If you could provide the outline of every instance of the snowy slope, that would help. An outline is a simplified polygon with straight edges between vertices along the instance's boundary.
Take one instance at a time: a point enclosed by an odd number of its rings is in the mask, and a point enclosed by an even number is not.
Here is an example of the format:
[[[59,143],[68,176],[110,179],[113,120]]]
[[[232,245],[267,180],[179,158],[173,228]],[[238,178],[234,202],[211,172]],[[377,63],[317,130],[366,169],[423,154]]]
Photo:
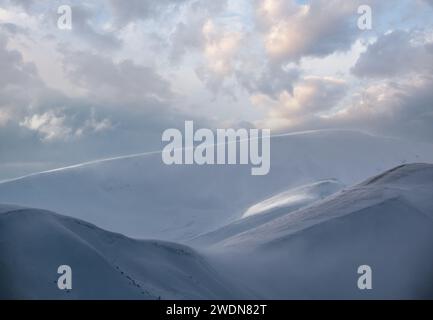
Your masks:
[[[433,298],[433,165],[425,164],[412,164],[395,168],[355,186],[341,191],[308,207],[277,218],[268,223],[225,240],[213,248],[214,254],[226,256],[225,270],[231,267],[233,276],[269,298]],[[369,265],[373,271],[373,290],[362,291],[357,288],[357,268],[361,265]],[[233,264],[234,256],[237,262]]]
[[[0,184],[0,202],[40,208],[86,220],[103,228],[130,236],[144,238],[157,238],[167,240],[186,240],[228,224],[240,218],[250,206],[290,188],[325,179],[335,178],[347,185],[353,184],[401,163],[412,162],[433,162],[433,146],[425,144],[419,144],[348,131],[329,130],[299,133],[271,138],[271,172],[265,176],[250,176],[250,166],[242,165],[208,166],[186,165],[168,166],[162,163],[159,153],[139,155],[91,163],[33,175]]]
[[[343,188],[342,184],[335,180],[324,180],[291,189],[280,193],[270,198],[260,202],[248,208],[241,218],[231,223],[216,230],[199,236],[191,240],[189,243],[199,246],[210,246],[229,238],[264,224],[283,215],[309,205],[330,195]]]
[[[297,210],[292,211],[236,234],[198,252],[185,246],[159,241],[135,240],[100,229],[86,222],[45,211],[14,206],[0,206],[0,298],[129,298],[136,299],[179,298],[183,299],[234,298],[314,299],[433,298],[433,164],[411,164],[397,167]],[[57,266],[69,264],[73,270],[73,291],[61,291],[56,288]],[[358,268],[361,264],[372,267],[373,290],[358,290]],[[268,212],[258,213],[245,219],[267,216]]]
[[[136,299],[208,299],[236,297],[236,288],[223,281],[203,257],[187,247],[160,241],[138,241],[105,231],[83,221],[62,216],[46,211],[1,205],[0,210],[0,298],[7,299]],[[62,291],[57,288],[57,267],[66,264],[72,268],[72,290]]]

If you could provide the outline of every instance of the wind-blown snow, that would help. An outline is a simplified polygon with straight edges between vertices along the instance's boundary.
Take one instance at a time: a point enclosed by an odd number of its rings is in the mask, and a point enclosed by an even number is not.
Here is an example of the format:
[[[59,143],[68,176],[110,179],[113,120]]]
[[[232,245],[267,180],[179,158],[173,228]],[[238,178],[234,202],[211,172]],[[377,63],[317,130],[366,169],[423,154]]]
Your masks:
[[[271,172],[265,176],[250,176],[250,166],[235,165],[215,166],[164,165],[158,152],[89,163],[29,176],[0,184],[0,202],[45,209],[88,221],[106,229],[134,237],[184,241],[226,225],[240,218],[247,209],[257,203],[288,189],[320,180],[334,178],[347,185],[353,184],[394,166],[409,162],[433,162],[433,147],[428,144],[420,144],[349,131],[329,130],[300,133],[271,138]]]
[[[343,188],[342,184],[335,180],[323,180],[318,182],[287,190],[261,202],[252,206],[245,212],[241,218],[227,225],[216,230],[199,236],[188,242],[201,247],[213,245],[228,238],[264,224],[280,216],[304,207],[324,198],[334,193]]]
[[[343,185],[334,180],[325,180],[303,186],[280,193],[272,197],[252,206],[243,214],[242,218],[250,217],[254,215],[263,214],[279,209],[295,207],[300,207],[329,195],[341,189]]]

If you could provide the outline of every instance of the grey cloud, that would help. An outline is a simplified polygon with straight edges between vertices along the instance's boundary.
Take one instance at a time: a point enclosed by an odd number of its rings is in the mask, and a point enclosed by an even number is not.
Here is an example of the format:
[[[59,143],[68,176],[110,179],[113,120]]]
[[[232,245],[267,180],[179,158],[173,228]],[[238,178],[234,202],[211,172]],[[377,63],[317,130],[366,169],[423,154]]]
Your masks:
[[[7,7],[19,7],[29,15],[39,16],[43,16],[43,25],[50,34],[51,38],[56,33],[60,39],[70,39],[67,33],[71,33],[75,36],[75,40],[83,41],[91,45],[92,47],[104,50],[121,48],[122,43],[117,36],[115,32],[103,30],[97,27],[97,23],[98,16],[104,8],[104,2],[88,2],[84,1],[79,3],[66,3],[61,0],[51,0],[42,6],[37,4],[37,2],[29,0],[24,0],[14,1],[4,0],[3,5]],[[57,10],[60,5],[70,5],[72,14],[72,30],[67,32],[57,29],[57,23],[59,16]],[[10,32],[31,35],[28,31],[16,25],[10,24],[4,24],[3,29]]]
[[[164,11],[176,9],[189,0],[131,0],[127,1],[121,0],[111,0],[109,1],[113,14],[114,18],[119,25],[123,26],[133,21],[154,18],[164,12]]]
[[[411,40],[414,40],[415,34],[404,31],[396,31],[379,37],[376,42],[368,46],[367,52],[362,53],[352,71],[356,76],[363,77],[390,77],[407,74],[407,73],[432,72],[433,68],[433,55],[432,44],[413,44]]]
[[[279,94],[284,91],[291,93],[293,92],[293,85],[295,81],[299,79],[300,73],[299,69],[295,68],[285,69],[280,66],[272,65],[267,65],[258,75],[254,75],[254,71],[246,72],[239,70],[236,72],[238,80],[250,93],[255,94],[260,93],[265,94],[277,100]]]
[[[104,30],[101,26],[99,20],[101,14],[106,14],[104,4],[99,2],[94,3],[90,2],[71,3],[72,29],[67,31],[58,29],[57,23],[60,16],[57,11],[58,7],[62,5],[69,4],[61,0],[52,0],[47,7],[38,12],[36,8],[32,10],[31,14],[40,14],[44,16],[45,27],[52,37],[57,37],[59,41],[68,42],[68,45],[78,42],[85,43],[94,49],[103,50],[112,50],[121,48],[122,42],[114,30]]]
[[[178,22],[175,27],[169,38],[170,46],[170,57],[173,62],[177,63],[180,61],[184,54],[191,50],[202,49],[204,46],[205,38],[202,31],[204,25],[208,19],[218,16],[227,7],[227,0],[212,1],[198,0],[199,1],[190,2],[189,5],[188,10],[186,10],[184,19]]]
[[[9,50],[7,47],[7,38],[0,32],[0,112],[7,119],[17,115],[22,115],[28,107],[33,98],[40,96],[38,95],[45,87],[38,74],[35,65],[31,63],[24,62],[21,53],[16,50]],[[0,124],[6,121],[0,121]]]
[[[190,49],[197,49],[202,47],[203,43],[203,36],[201,32],[202,27],[204,22],[204,18],[200,17],[186,23],[184,22],[179,22],[176,27],[174,31],[170,36],[170,58],[172,62],[178,63],[187,52]]]
[[[0,127],[11,123],[18,124],[25,128],[32,130],[42,138],[56,138],[57,135],[62,138],[75,134],[78,130],[101,129],[102,122],[98,122],[95,116],[87,111],[86,117],[78,118],[80,108],[72,107],[68,108],[71,98],[66,97],[61,93],[46,86],[39,76],[34,64],[24,62],[20,53],[15,50],[8,50],[6,47],[6,41],[4,37],[0,37],[0,67],[2,71],[0,75],[0,114],[7,119],[4,121],[0,121]]]
[[[0,23],[0,30],[3,31],[8,34],[12,35],[23,34],[27,34],[28,32],[29,31],[24,28],[12,23]]]
[[[18,85],[40,85],[41,83],[38,77],[36,68],[34,64],[24,62],[22,56],[18,51],[14,50],[8,50],[6,47],[7,42],[6,37],[0,35],[0,68],[2,72],[0,74],[0,88],[4,89],[9,86]]]
[[[300,94],[301,98],[300,103],[303,113],[308,114],[313,114],[318,112],[329,111],[337,105],[347,92],[348,87],[346,82],[337,79],[314,77],[310,77],[305,79],[304,87],[305,93],[301,90]],[[295,92],[295,98],[298,98]],[[305,98],[302,98],[303,94]]]
[[[67,75],[74,83],[88,91],[89,96],[98,98],[98,100],[111,104],[122,104],[145,107],[149,104],[159,105],[164,104],[171,99],[173,94],[169,83],[155,72],[152,68],[144,66],[137,65],[130,60],[126,60],[116,63],[109,58],[91,53],[85,52],[65,52],[64,64]]]
[[[353,98],[352,102],[345,110],[327,118],[308,117],[303,122],[289,128],[293,130],[318,129],[329,128],[338,128],[355,129],[382,135],[397,137],[430,143],[433,138],[433,77],[429,76],[425,76],[417,79],[408,80],[404,83],[399,83],[390,81],[386,81],[380,85],[376,86],[368,87],[360,91],[357,98]]]
[[[151,68],[138,65],[128,60],[116,63],[110,58],[86,52],[64,52],[67,76],[87,92],[80,97],[71,97],[47,86],[41,79],[34,64],[24,62],[20,51],[7,49],[7,38],[0,34],[0,133],[0,179],[75,163],[100,158],[147,151],[161,148],[161,134],[166,128],[180,127],[185,119],[201,120],[176,110],[172,105],[173,97],[169,83],[160,76]],[[5,110],[9,113],[6,121],[2,121]]]
[[[405,84],[389,82],[385,85],[386,90],[391,91],[384,100],[382,92],[375,93],[365,92],[362,100],[364,104],[355,103],[353,107],[349,108],[345,115],[335,117],[330,122],[336,125],[349,127],[357,127],[362,128],[371,132],[375,132],[386,135],[396,136],[419,140],[432,143],[433,135],[433,79],[431,76],[410,80]]]
[[[92,20],[95,16],[97,12],[94,12],[99,8],[91,8],[86,6],[80,5],[73,5],[72,8],[72,23],[73,21],[72,31],[78,36],[87,40],[93,47],[107,49],[116,49],[120,47],[122,43],[120,39],[112,32],[106,31],[96,30],[92,24]]]
[[[21,7],[27,11],[34,5],[35,1],[33,0],[0,0],[0,5],[5,6],[17,6]]]

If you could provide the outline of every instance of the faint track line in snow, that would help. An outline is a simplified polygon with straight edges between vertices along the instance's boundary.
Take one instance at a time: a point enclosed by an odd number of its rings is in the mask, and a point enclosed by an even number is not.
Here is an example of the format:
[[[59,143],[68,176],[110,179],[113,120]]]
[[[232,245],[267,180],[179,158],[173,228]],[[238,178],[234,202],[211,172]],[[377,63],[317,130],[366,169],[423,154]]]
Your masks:
[[[158,154],[162,154],[163,150],[154,150],[152,151],[132,154],[112,157],[88,161],[76,164],[58,168],[37,172],[13,178],[8,179],[0,180],[0,184],[7,183],[24,179],[31,177],[49,173],[53,173],[97,164],[119,160],[127,159],[131,159],[139,157],[148,156]],[[269,135],[269,137],[274,138],[290,136],[295,136],[309,134],[313,133],[330,132],[340,131],[343,132],[361,132],[370,136],[375,136],[375,135],[358,130],[336,129],[326,129],[308,130],[285,133],[273,134]],[[252,140],[261,139],[268,136],[268,135],[264,135],[258,137],[238,140],[237,138],[236,142],[244,141],[248,141]],[[208,144],[210,145],[217,146],[224,144],[230,144],[236,141],[227,141],[229,142],[217,144],[219,143]],[[181,150],[183,151],[191,148],[177,148],[174,150]],[[383,137],[383,138],[399,140],[391,137]]]

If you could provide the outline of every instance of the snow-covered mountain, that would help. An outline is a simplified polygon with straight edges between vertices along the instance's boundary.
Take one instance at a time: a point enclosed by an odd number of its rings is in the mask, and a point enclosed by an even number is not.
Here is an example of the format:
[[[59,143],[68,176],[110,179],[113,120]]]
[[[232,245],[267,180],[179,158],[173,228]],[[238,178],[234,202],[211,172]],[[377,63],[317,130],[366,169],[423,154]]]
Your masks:
[[[235,298],[240,296],[235,286],[225,281],[209,264],[206,260],[195,251],[182,245],[159,241],[146,241],[134,240],[121,235],[105,231],[93,225],[83,221],[40,210],[0,205],[0,298],[7,299],[217,299]],[[69,265],[72,269],[72,290],[59,290],[57,286],[57,268],[61,265]]]
[[[267,208],[245,218],[264,217],[277,208],[288,210],[284,215],[280,213],[268,221],[246,225],[242,232],[225,233],[210,246],[195,250],[183,245],[153,240],[134,240],[121,235],[105,231],[84,221],[55,214],[47,211],[7,205],[0,206],[0,298],[105,298],[160,299],[175,298],[185,299],[234,298],[298,299],[311,298],[358,298],[362,299],[383,298],[433,298],[433,164],[409,164],[399,166],[295,210],[288,205],[288,196],[305,192],[320,194],[319,190],[332,192],[331,187],[320,188],[325,182],[299,188],[275,196],[278,206],[268,199],[256,207]],[[73,290],[63,291],[57,289],[57,266],[68,264],[73,268]],[[358,267],[362,265],[369,265],[372,271],[373,290],[358,290]]]
[[[225,239],[212,248],[220,261],[225,261],[224,270],[233,268],[233,277],[270,298],[433,298],[433,164],[411,164],[397,167],[304,208],[286,214],[259,226]],[[371,266],[373,273],[373,290],[360,291],[357,286],[357,268],[362,265]]]
[[[287,190],[248,208],[241,218],[231,223],[216,230],[199,236],[188,242],[192,244],[201,247],[205,246],[208,247],[226,239],[258,227],[278,217],[307,206],[332,194],[343,188],[342,184],[335,180],[324,180]]]
[[[271,138],[271,170],[267,176],[251,176],[249,165],[200,166],[196,165],[180,165],[168,166],[163,163],[159,153],[138,155],[94,162],[42,173],[0,183],[0,203],[8,203],[45,209],[88,221],[108,230],[134,237],[184,241],[226,225],[242,217],[246,210],[257,203],[291,188],[325,179],[334,178],[346,185],[350,185],[397,165],[409,162],[433,162],[433,146],[374,136],[353,131],[329,130],[298,133],[279,136]]]

